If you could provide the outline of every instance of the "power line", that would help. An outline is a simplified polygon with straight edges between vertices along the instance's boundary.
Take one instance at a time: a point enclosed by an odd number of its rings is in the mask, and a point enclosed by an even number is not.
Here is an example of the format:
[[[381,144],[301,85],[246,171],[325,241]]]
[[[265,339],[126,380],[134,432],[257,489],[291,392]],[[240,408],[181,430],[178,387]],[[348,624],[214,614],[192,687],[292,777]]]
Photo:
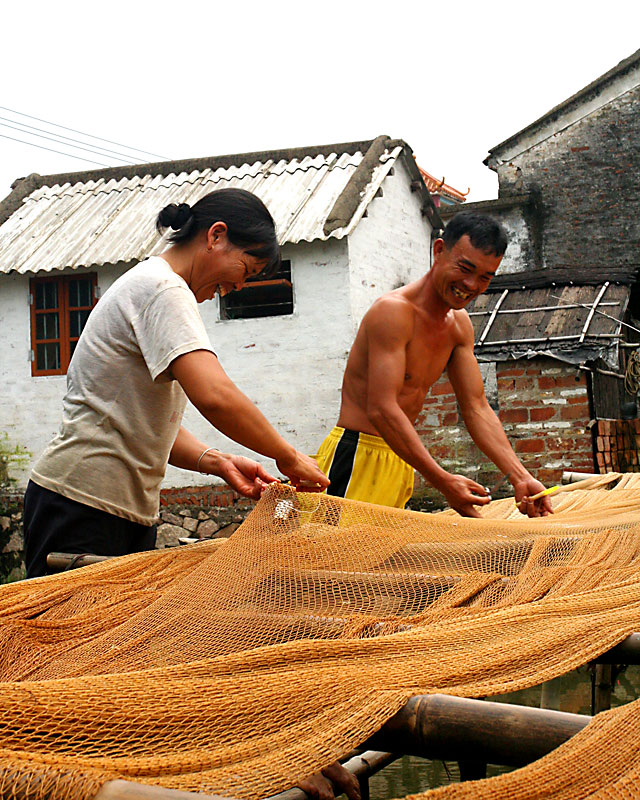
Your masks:
[[[52,133],[58,139],[65,139],[71,142],[75,142],[79,144],[89,144],[89,146],[95,150],[102,150],[108,153],[113,153],[118,157],[124,159],[131,159],[131,163],[136,163],[136,162],[131,155],[119,153],[113,150],[99,146],[94,146],[86,142],[62,135],[56,134],[52,132],[11,119],[0,116],[0,120],[4,120],[6,124],[12,122],[22,127],[20,128],[15,128],[15,126],[7,125],[5,127],[14,127],[14,129],[19,130],[26,128],[44,133]],[[29,131],[23,131],[29,135],[36,135],[29,132]],[[0,122],[0,126],[4,123]]]
[[[161,160],[168,160],[167,157],[137,148],[128,146],[102,137],[98,137],[75,129],[54,123],[48,121],[34,116],[23,113],[7,107],[0,106],[0,109],[44,123],[56,127],[106,142],[117,145],[117,146],[154,156]],[[4,137],[8,139],[12,137]]]
[[[45,150],[67,156],[73,158],[85,161],[105,167],[114,166],[98,162],[68,153],[67,153],[26,141],[0,133],[0,137],[25,144]]]
[[[31,133],[15,126],[0,122],[0,126],[7,127],[38,138],[43,138],[50,141],[70,147],[73,149],[78,149],[105,157],[106,154],[98,153],[93,149],[89,147],[85,147],[78,145],[67,145],[56,138],[40,134]],[[112,156],[108,156],[106,157],[115,158]],[[127,163],[136,163],[131,161]]]

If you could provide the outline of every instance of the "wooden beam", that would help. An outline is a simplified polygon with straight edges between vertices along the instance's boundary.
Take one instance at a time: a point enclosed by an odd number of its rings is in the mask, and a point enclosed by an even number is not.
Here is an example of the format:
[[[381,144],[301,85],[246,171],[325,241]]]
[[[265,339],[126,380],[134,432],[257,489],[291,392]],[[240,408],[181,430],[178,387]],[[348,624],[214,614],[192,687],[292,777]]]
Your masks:
[[[48,569],[55,571],[64,571],[70,569],[77,568],[104,561],[113,557],[88,554],[75,554],[56,552],[52,552],[47,555],[46,561]]]

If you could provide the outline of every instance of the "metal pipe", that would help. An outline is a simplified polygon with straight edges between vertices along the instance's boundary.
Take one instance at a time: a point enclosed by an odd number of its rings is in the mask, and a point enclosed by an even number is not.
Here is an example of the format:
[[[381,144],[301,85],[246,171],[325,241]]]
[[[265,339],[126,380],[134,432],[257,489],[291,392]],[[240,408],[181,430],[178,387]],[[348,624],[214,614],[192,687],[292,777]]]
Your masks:
[[[514,766],[522,766],[542,757],[584,728],[591,720],[590,716],[436,694],[412,697],[400,711],[363,745],[431,759],[456,760],[472,757],[473,761]]]
[[[575,303],[569,304],[550,306],[545,306],[529,308],[524,308],[502,309],[500,312],[501,315],[508,314],[516,314],[551,311],[563,310],[579,308],[581,304]],[[469,316],[485,316],[491,314],[491,309],[479,311],[472,311],[468,312]],[[599,304],[599,307],[612,306],[620,306],[619,302],[608,301]]]

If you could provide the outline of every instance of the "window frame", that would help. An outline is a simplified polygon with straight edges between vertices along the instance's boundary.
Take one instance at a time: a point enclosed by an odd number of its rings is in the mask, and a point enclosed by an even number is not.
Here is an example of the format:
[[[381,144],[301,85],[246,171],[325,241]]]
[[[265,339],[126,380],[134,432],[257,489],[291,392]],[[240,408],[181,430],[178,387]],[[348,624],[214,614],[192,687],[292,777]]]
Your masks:
[[[247,289],[251,289],[280,286],[289,288],[291,292],[291,312],[281,312],[274,314],[236,316],[230,315],[225,302],[228,295],[219,299],[219,319],[223,322],[230,322],[239,320],[258,319],[267,319],[278,317],[292,316],[295,312],[295,294],[293,288],[293,268],[291,259],[283,259],[282,264],[287,266],[286,271],[279,278],[277,273],[269,278],[260,278],[259,275],[248,279],[245,283],[243,288],[238,292],[233,292],[234,299]]]
[[[72,274],[30,278],[29,285],[30,327],[30,350],[31,372],[32,377],[63,375],[67,373],[71,357],[71,344],[78,341],[79,336],[71,336],[69,316],[70,311],[93,309],[98,301],[97,282],[97,272],[79,274]],[[56,369],[37,369],[37,345],[46,343],[60,343],[60,366]],[[71,306],[69,300],[69,284],[80,279],[89,279],[91,287],[91,306]],[[58,304],[56,308],[50,309],[36,309],[36,286],[46,283],[56,283],[58,287]],[[54,339],[37,339],[37,317],[41,314],[58,312],[58,337]]]

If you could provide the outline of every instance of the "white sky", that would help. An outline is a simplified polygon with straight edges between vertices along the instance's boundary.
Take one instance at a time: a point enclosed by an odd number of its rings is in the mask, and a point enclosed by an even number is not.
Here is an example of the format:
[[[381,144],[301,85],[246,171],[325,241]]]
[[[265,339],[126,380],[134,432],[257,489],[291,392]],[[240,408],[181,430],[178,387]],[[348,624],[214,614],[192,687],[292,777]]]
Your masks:
[[[404,3],[350,2],[211,2],[177,1],[88,3],[24,1],[3,5],[0,36],[1,106],[173,159],[368,139],[383,133],[408,141],[423,168],[464,192],[471,187],[470,201],[497,197],[497,176],[481,163],[488,151],[640,48],[640,1],[612,0],[605,5],[563,0],[526,2],[496,0]],[[35,172],[44,174],[97,168],[92,164],[2,138],[10,135],[61,151],[60,143],[34,138],[0,124],[0,198],[6,196],[14,179]],[[82,137],[0,109],[0,123],[15,125],[17,121],[72,137]],[[76,151],[69,151],[111,165],[124,162]],[[137,153],[136,161],[156,160]]]

